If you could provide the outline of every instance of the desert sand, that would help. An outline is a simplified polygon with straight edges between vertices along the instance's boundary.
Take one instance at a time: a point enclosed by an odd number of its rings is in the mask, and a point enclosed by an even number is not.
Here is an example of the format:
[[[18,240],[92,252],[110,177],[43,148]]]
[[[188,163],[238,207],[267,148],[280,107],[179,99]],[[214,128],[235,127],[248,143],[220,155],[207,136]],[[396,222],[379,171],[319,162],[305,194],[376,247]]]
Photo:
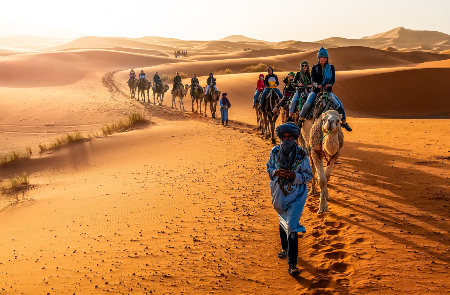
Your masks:
[[[331,213],[317,215],[318,196],[309,196],[301,222],[308,231],[299,242],[299,277],[288,275],[286,260],[279,260],[278,218],[272,206],[265,164],[273,145],[256,131],[256,120],[251,100],[259,73],[241,73],[242,68],[260,63],[282,67],[279,77],[296,70],[303,59],[315,62],[317,49],[307,43],[303,49],[289,46],[292,42],[272,43],[235,36],[211,42],[148,37],[138,39],[87,37],[64,41],[32,38],[25,42],[20,38],[0,39],[1,48],[8,48],[0,59],[0,156],[32,148],[32,157],[0,167],[2,181],[24,172],[29,174],[30,188],[19,195],[16,203],[12,195],[0,194],[0,294],[98,294],[107,292],[133,294],[280,294],[293,291],[297,294],[443,294],[449,290],[450,166],[450,107],[447,83],[450,73],[450,56],[440,48],[415,50],[422,39],[433,45],[449,36],[397,29],[390,32],[359,40],[357,45],[340,37],[339,44],[331,44],[330,59],[338,71],[335,92],[345,105],[353,132],[345,134],[345,145],[329,185]],[[217,75],[217,88],[227,93],[231,103],[229,128],[222,127],[219,120],[191,112],[191,101],[188,96],[184,101],[187,112],[171,109],[171,94],[167,92],[162,107],[131,99],[126,83],[130,68],[145,71],[150,80],[154,73],[169,74],[179,71],[191,75],[196,73],[204,86],[208,73],[231,69],[233,74]],[[128,131],[104,137],[100,131],[102,126],[125,118],[134,111],[142,114],[152,122],[138,124]],[[65,145],[58,149],[40,153],[38,146],[78,131],[84,134],[98,134],[91,139]],[[173,50],[188,50],[188,57],[174,59]],[[395,51],[381,49],[400,43],[404,46]],[[242,51],[250,46],[254,51]]]

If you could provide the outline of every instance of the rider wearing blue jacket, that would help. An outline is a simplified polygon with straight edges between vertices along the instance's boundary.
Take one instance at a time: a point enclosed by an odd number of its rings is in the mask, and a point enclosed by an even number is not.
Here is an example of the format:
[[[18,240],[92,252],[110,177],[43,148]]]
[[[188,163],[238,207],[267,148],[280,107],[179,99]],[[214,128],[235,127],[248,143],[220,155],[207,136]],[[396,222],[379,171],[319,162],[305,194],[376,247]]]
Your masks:
[[[330,93],[330,97],[335,105],[337,106],[337,110],[342,116],[342,122],[341,126],[348,131],[352,131],[352,130],[346,121],[345,111],[342,103],[334,93],[332,93],[332,87],[335,83],[335,70],[334,66],[328,63],[328,53],[326,49],[322,47],[318,52],[319,63],[313,66],[311,70],[311,79],[315,87],[312,92],[303,106],[299,116],[299,127],[301,128],[306,115],[308,112],[311,106],[313,106],[317,94],[321,92],[323,88]]]

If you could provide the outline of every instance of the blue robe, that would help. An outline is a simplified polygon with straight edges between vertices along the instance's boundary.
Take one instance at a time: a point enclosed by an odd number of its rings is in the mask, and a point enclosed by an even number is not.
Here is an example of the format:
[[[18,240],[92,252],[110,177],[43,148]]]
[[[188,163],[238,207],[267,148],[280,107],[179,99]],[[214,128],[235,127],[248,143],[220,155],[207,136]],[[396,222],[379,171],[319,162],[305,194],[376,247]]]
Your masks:
[[[302,159],[300,153],[291,170],[295,172],[296,176],[290,183],[284,186],[284,189],[289,193],[286,197],[280,188],[278,181],[278,176],[273,176],[275,172],[279,167],[279,160],[280,146],[275,146],[271,151],[269,160],[267,163],[267,171],[271,180],[270,184],[272,199],[272,203],[279,216],[279,222],[288,235],[292,232],[306,232],[305,227],[299,223],[307,197],[308,193],[306,184],[312,179],[312,172],[309,159],[306,155],[306,159]]]

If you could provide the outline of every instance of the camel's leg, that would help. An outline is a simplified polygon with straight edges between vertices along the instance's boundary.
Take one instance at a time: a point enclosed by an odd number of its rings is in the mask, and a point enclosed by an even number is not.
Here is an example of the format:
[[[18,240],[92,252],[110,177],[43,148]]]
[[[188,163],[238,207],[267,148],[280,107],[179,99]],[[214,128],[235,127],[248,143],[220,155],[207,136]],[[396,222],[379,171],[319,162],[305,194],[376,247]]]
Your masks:
[[[192,111],[194,114],[194,101],[193,97],[191,97],[192,103]],[[197,110],[198,108],[198,103],[197,105]]]
[[[331,173],[333,169],[336,162],[340,155],[340,151],[338,151],[336,155],[334,155],[332,160],[330,161],[330,165],[328,165],[325,169],[325,175],[328,183],[329,180],[330,182]],[[329,198],[328,199],[329,201]]]
[[[205,99],[204,108],[204,112],[206,118],[207,116],[207,111],[206,113],[207,106],[207,102]]]
[[[320,188],[320,200],[318,214],[326,212],[329,212],[327,203],[328,195],[327,182],[323,166],[323,161],[322,156],[319,151],[313,150],[311,152],[314,164],[317,170],[318,180]]]
[[[265,139],[269,138],[268,137],[269,126],[268,121],[268,117],[266,113],[265,112],[263,113],[264,119],[264,129]]]
[[[183,99],[183,97],[180,97],[180,110],[181,110],[185,111]]]
[[[277,117],[276,119],[276,117],[272,117],[271,124],[271,132],[272,144],[276,144],[276,142],[274,134],[275,126]]]
[[[172,108],[174,108],[174,103],[175,105],[175,109],[176,107],[175,95],[174,97],[173,95],[172,100]]]
[[[309,193],[309,195],[316,195],[317,193],[316,185],[317,177],[316,172],[316,168],[312,159],[311,152],[312,151],[308,151],[308,155],[310,163],[310,165],[312,169],[312,178],[311,185],[312,183],[311,190]]]

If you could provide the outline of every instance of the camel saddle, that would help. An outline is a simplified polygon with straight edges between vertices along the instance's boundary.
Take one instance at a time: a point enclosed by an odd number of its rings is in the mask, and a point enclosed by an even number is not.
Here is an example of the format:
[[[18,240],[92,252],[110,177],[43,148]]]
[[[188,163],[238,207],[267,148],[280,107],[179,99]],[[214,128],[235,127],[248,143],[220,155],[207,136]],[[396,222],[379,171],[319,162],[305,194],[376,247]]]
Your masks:
[[[163,84],[158,82],[155,84],[155,90],[157,93],[161,93],[163,88]]]
[[[322,113],[327,111],[330,110],[337,110],[337,108],[334,104],[331,98],[331,93],[327,92],[323,92],[318,94],[315,100],[314,105],[309,111],[307,115],[306,114],[306,119],[310,119],[312,118],[316,119],[320,117]]]

